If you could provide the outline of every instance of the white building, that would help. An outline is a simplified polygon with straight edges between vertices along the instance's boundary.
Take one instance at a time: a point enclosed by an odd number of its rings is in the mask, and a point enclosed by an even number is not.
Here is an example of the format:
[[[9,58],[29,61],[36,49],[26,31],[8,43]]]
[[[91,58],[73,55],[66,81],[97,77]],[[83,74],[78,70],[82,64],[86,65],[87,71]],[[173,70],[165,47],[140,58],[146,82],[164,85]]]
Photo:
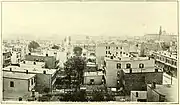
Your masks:
[[[11,59],[11,63],[14,64],[19,64],[21,61],[21,53],[16,51],[14,51],[10,54],[12,54]]]
[[[3,71],[10,72],[17,72],[22,73],[22,75],[26,73],[31,74],[36,74],[36,85],[35,90],[38,92],[43,93],[43,92],[45,88],[49,88],[50,89],[50,93],[55,87],[53,86],[55,86],[56,76],[57,70],[55,69],[49,69],[41,68],[35,67],[37,68],[31,68],[26,66],[22,67],[13,66],[9,66],[4,68],[3,67]]]
[[[12,72],[8,72],[4,71],[3,74],[3,99],[6,100],[19,100],[20,96],[23,100],[27,100],[25,99],[30,95],[32,90],[35,88],[36,80],[35,78],[36,74],[28,74],[24,73]]]
[[[147,91],[131,91],[131,95],[130,95],[132,103],[133,102],[146,102],[147,100]]]

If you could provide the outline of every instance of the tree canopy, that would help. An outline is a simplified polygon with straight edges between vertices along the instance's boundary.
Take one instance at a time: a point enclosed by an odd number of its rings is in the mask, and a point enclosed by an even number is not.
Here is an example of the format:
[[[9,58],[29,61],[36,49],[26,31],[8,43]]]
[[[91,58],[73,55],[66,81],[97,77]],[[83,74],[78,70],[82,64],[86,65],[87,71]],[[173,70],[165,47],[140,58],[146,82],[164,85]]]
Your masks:
[[[77,56],[81,56],[82,52],[82,48],[80,47],[75,47],[73,50],[75,55]]]
[[[41,46],[36,42],[35,41],[31,41],[28,46],[30,52],[33,50],[38,48],[39,47]]]
[[[55,45],[53,45],[52,49],[59,49],[59,46]]]

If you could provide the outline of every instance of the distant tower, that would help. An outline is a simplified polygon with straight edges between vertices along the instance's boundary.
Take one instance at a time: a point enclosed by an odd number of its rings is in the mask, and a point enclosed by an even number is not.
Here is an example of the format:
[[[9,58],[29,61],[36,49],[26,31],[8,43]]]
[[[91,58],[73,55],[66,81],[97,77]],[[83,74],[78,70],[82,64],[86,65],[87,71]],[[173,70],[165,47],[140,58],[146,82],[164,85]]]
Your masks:
[[[160,41],[160,37],[162,34],[162,27],[160,25],[159,36],[158,40]]]
[[[162,27],[160,26],[159,33],[158,37],[159,36],[158,40],[157,49],[159,51],[161,47],[160,38],[162,34]]]

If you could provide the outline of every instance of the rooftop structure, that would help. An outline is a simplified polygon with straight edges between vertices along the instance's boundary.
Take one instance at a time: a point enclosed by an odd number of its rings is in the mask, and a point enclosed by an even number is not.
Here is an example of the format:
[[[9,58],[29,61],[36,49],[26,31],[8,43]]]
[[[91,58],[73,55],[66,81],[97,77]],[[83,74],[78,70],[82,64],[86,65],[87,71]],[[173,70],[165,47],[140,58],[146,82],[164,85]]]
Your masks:
[[[24,73],[12,72],[3,72],[3,78],[7,78],[20,79],[29,79],[35,76],[37,74],[28,74]]]
[[[54,69],[50,69],[40,68],[31,68],[27,67],[23,68],[16,66],[9,66],[4,68],[3,67],[3,71],[8,71],[21,72],[25,72],[26,73],[28,69],[29,74],[30,73],[44,73],[45,70],[46,74],[53,74],[58,70]]]

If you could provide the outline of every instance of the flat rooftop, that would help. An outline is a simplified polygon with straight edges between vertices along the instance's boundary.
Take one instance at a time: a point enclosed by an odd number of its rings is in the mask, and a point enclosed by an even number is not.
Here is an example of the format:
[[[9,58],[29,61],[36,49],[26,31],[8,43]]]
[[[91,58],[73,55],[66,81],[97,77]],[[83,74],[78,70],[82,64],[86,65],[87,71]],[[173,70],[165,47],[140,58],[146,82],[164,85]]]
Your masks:
[[[52,69],[40,68],[35,68],[23,67],[13,66],[10,66],[3,68],[3,71],[10,71],[10,68],[12,68],[12,71],[19,72],[26,72],[27,69],[29,73],[36,73],[34,74],[39,73],[44,73],[42,72],[46,71],[46,74],[54,74],[57,70],[56,69]]]
[[[28,67],[26,68],[43,68],[41,67],[45,66],[45,62],[36,62],[36,64],[34,64],[34,61],[25,61],[25,63],[21,62],[20,63],[20,67],[24,68]]]
[[[37,74],[29,74],[23,73],[11,72],[7,72],[3,71],[3,78],[7,78],[20,79],[29,79],[35,76]]]
[[[144,68],[141,68],[143,69],[137,68],[132,68],[132,73],[139,73],[143,72],[141,73],[150,72],[155,72],[155,67],[148,67]],[[130,73],[130,70],[128,69],[124,69],[122,70],[126,73]],[[158,69],[158,72],[164,72],[162,70]]]
[[[108,57],[105,57],[105,60],[108,61],[140,61],[149,60],[149,58],[147,57],[118,57],[120,58],[115,57],[112,59]]]
[[[94,72],[84,72],[84,76],[100,76],[105,75],[101,72],[103,71],[96,71]]]
[[[166,100],[169,102],[177,102],[178,98],[178,89],[177,85],[169,85],[171,84],[167,85],[169,84],[161,85],[156,84],[156,88],[155,89],[151,89],[154,91],[159,94],[164,95],[165,95]],[[151,88],[151,84],[146,85]]]
[[[25,63],[21,62],[20,61],[20,65],[34,65],[34,62],[36,61],[25,61]],[[36,65],[45,65],[45,62],[36,62]]]

